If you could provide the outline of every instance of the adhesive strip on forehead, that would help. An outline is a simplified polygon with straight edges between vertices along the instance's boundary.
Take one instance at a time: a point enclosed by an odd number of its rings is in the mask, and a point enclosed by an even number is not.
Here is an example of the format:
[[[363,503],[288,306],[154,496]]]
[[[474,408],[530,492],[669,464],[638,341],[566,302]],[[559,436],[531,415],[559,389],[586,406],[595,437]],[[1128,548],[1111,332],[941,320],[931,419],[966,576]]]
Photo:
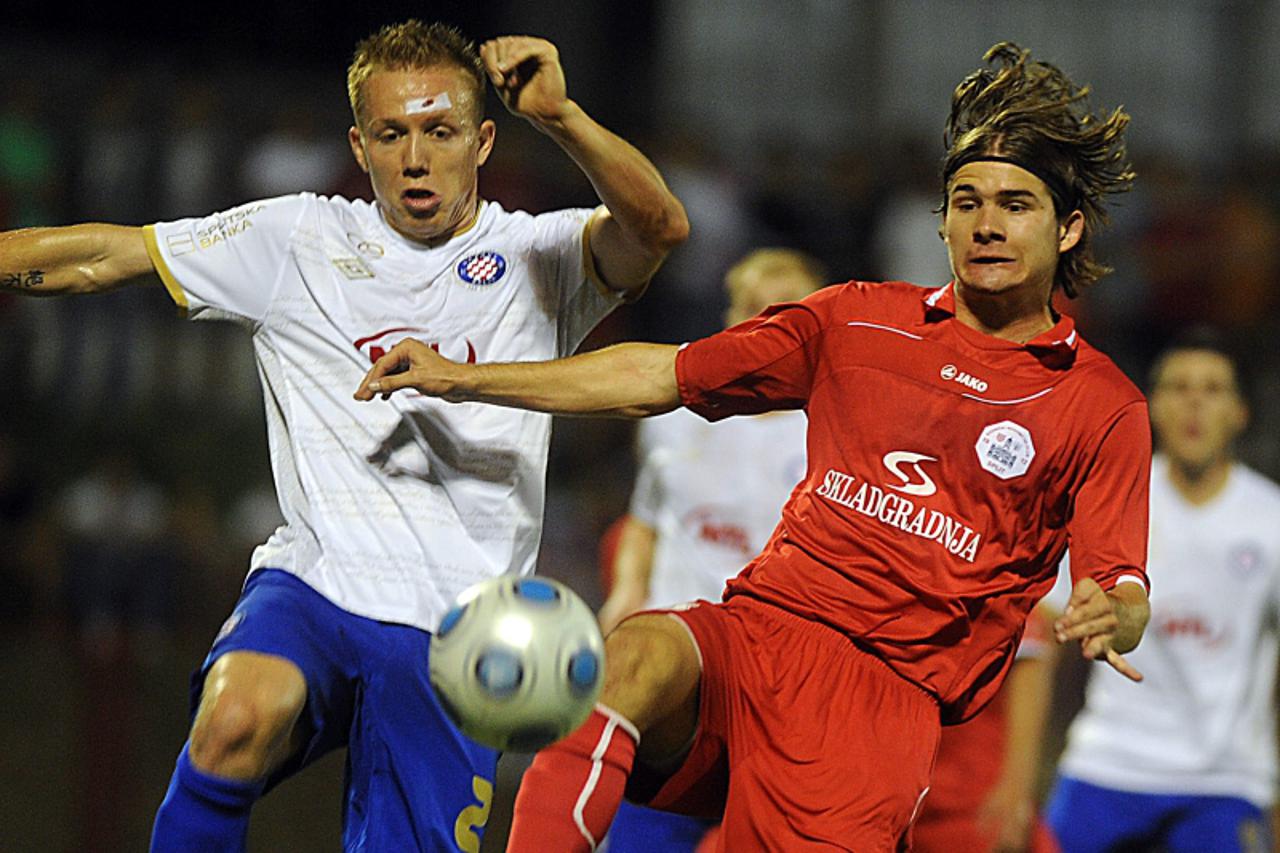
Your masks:
[[[446,110],[453,107],[447,91],[437,94],[421,98],[417,98],[405,101],[404,110],[407,115],[412,115]]]

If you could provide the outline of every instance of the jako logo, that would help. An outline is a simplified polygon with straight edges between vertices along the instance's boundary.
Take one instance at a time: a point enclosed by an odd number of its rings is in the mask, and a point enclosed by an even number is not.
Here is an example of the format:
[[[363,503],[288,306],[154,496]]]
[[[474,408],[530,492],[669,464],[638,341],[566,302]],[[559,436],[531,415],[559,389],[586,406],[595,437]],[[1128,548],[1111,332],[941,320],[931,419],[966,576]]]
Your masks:
[[[988,383],[978,378],[960,370],[954,364],[946,364],[941,368],[940,373],[942,379],[956,382],[974,390],[981,392],[985,392],[988,388]]]
[[[887,485],[888,488],[910,495],[922,497],[933,495],[937,490],[935,483],[921,468],[919,463],[938,461],[934,457],[907,451],[893,451],[883,456],[883,463],[890,473],[899,479],[901,485]],[[910,465],[914,471],[914,479],[901,471],[899,466],[904,464]]]

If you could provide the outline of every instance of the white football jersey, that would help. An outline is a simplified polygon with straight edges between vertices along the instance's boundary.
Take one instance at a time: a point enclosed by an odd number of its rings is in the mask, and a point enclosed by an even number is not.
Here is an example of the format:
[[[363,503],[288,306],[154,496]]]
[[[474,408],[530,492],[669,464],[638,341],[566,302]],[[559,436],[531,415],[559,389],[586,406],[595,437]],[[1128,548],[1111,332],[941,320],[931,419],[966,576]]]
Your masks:
[[[697,599],[720,600],[725,583],[761,551],[779,522],[782,506],[805,474],[807,417],[801,412],[779,412],[710,423],[686,409],[681,409],[643,422],[636,443],[642,458],[630,508],[631,514],[657,531],[650,583],[649,607],[665,607]]]
[[[250,570],[273,566],[293,573],[338,605],[361,616],[434,630],[448,603],[466,586],[505,572],[532,572],[541,532],[551,416],[479,404],[452,404],[401,391],[388,401],[358,402],[351,397],[373,360],[403,338],[415,336],[455,361],[488,362],[551,359],[569,354],[621,298],[601,285],[592,268],[584,232],[593,211],[579,208],[533,216],[485,202],[473,227],[431,248],[408,240],[387,226],[374,203],[302,194],[256,202],[203,218],[157,224],[146,229],[149,250],[172,298],[194,318],[236,319],[251,331],[263,390],[275,484],[285,522],[252,556]]]
[[[1241,464],[1233,466],[1226,488],[1207,505],[1188,505],[1168,479],[1168,460],[1156,455],[1152,471],[1149,568],[1152,618],[1139,647],[1126,657],[1146,678],[1134,684],[1104,665],[1093,667],[1083,709],[1072,725],[1060,769],[1062,774],[1101,786],[1134,792],[1236,796],[1266,807],[1274,800],[1277,770],[1275,679],[1277,667],[1277,616],[1280,611],[1280,487]]]

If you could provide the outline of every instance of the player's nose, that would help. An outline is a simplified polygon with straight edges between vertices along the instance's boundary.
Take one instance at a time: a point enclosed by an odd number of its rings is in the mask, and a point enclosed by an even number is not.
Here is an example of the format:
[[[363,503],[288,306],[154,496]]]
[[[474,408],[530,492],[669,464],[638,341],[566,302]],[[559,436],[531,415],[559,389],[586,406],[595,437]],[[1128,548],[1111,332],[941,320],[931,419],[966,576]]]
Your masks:
[[[404,173],[408,176],[420,176],[428,173],[430,169],[428,146],[425,140],[414,134],[409,140],[409,144],[404,147],[403,162]]]
[[[974,239],[981,243],[987,243],[1004,239],[1004,231],[997,213],[987,207],[983,209],[978,212],[974,225]]]

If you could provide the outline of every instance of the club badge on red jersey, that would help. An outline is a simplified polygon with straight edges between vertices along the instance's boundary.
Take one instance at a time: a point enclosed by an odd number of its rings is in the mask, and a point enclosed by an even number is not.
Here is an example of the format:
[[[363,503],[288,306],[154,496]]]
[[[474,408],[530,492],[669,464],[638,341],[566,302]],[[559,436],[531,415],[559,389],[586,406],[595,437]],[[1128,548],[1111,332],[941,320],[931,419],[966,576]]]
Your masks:
[[[1016,423],[1006,420],[987,426],[982,432],[975,446],[980,466],[1001,479],[1007,480],[1025,474],[1035,454],[1034,443],[1028,430]]]

